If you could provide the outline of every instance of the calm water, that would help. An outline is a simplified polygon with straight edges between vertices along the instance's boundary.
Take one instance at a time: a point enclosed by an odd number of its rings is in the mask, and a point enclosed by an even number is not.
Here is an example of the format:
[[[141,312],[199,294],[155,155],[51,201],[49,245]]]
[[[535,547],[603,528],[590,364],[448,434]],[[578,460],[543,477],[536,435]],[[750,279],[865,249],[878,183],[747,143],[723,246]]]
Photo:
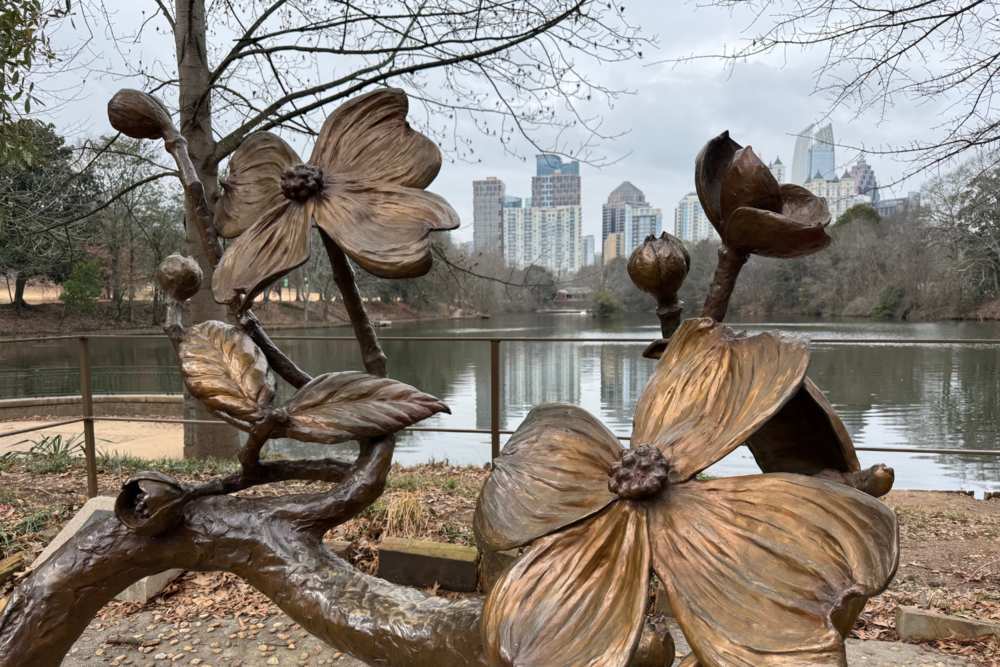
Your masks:
[[[870,338],[871,344],[813,344],[810,376],[832,401],[858,446],[1000,450],[1000,346],[939,344],[879,344],[878,339],[1000,339],[1000,323],[913,323],[804,319],[790,321],[733,321],[729,325],[752,333],[777,328],[818,338]],[[383,336],[454,337],[450,342],[384,342],[392,376],[446,400],[454,414],[435,416],[421,426],[488,429],[490,425],[489,344],[461,340],[474,336],[652,339],[659,335],[653,314],[631,314],[609,323],[580,315],[498,315],[489,320],[450,320],[396,325],[379,331]],[[576,403],[603,419],[615,433],[629,434],[634,406],[655,362],[641,358],[642,343],[513,343],[501,344],[501,429],[514,429],[533,406],[549,400]],[[177,390],[176,359],[166,339],[94,340],[92,344],[93,365],[105,391],[128,391],[130,387],[160,391]],[[898,488],[1000,490],[1000,458],[860,452],[863,465],[884,462],[896,468]],[[65,384],[66,370],[78,367],[76,342],[8,344],[0,349],[0,375],[12,376],[13,369],[40,369],[31,390],[79,391]],[[483,463],[489,459],[489,435],[409,433],[401,435],[396,458],[408,464],[434,459],[462,463]],[[354,342],[282,341],[278,342],[301,367],[313,374],[361,367]],[[758,472],[751,455],[741,448],[709,471],[724,475]],[[275,331],[274,335],[349,335],[349,329]],[[0,399],[30,390],[21,382],[0,384]]]

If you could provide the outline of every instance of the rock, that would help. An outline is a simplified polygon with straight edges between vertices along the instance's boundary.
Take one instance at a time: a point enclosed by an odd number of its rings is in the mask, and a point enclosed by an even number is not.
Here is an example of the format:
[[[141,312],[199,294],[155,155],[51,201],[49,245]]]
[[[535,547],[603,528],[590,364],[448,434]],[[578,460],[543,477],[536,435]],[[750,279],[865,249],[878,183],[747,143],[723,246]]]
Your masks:
[[[896,617],[896,629],[901,638],[905,641],[944,639],[971,639],[990,634],[1000,637],[1000,625],[977,620],[955,617],[928,611],[914,607],[898,606]]]
[[[503,551],[492,551],[484,550],[480,552],[479,571],[479,584],[483,593],[488,594],[491,590],[500,576],[519,556],[517,548]]]
[[[32,564],[32,568],[36,569],[66,542],[84,528],[95,522],[114,516],[115,498],[99,496],[89,500],[54,538]],[[169,582],[176,578],[182,571],[178,569],[172,569],[140,580],[118,595],[116,599],[144,604],[161,592]]]
[[[379,548],[379,577],[394,583],[422,588],[430,588],[436,585],[445,590],[471,592],[476,589],[478,552],[477,548],[437,542],[390,537],[384,539]]]

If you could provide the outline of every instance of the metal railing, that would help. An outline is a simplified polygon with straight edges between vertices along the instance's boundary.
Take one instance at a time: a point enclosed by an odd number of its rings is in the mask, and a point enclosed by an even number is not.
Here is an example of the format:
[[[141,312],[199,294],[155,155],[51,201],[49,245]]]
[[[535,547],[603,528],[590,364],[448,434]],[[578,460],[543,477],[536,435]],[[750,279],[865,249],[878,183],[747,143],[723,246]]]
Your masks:
[[[93,412],[93,370],[91,366],[89,340],[94,339],[157,339],[158,335],[114,334],[97,334],[85,336],[61,336],[0,339],[4,343],[43,342],[73,340],[79,340],[79,382],[83,417],[53,422],[0,434],[4,438],[36,431],[82,422],[84,426],[84,449],[86,462],[88,497],[97,496],[97,468],[94,423],[100,421],[116,421],[189,424],[227,424],[220,420],[171,419],[134,417],[111,417],[95,416]],[[477,342],[490,344],[491,429],[480,429],[409,427],[405,431],[450,433],[489,434],[491,441],[491,459],[500,455],[500,435],[511,435],[514,431],[500,429],[500,343],[544,342],[583,343],[619,343],[648,345],[651,340],[643,338],[516,338],[494,337],[380,337],[380,341],[433,342]],[[812,344],[889,345],[915,345],[930,344],[953,345],[1000,345],[1000,339],[829,339],[811,339]],[[856,451],[956,455],[970,455],[1000,457],[1000,451],[986,450],[939,449],[856,446]],[[272,341],[357,341],[353,336],[296,336],[273,336]],[[620,440],[631,440],[628,436],[617,435]]]

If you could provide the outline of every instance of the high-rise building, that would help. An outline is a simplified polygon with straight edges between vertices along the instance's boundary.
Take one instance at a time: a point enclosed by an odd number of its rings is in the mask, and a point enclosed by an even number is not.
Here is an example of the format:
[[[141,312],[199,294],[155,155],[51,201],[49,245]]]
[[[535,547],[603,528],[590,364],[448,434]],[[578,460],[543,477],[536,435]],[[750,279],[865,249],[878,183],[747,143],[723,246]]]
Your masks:
[[[540,266],[557,273],[578,271],[581,263],[582,206],[510,208],[503,210],[503,252],[507,263],[518,268],[525,268],[532,265]]]
[[[618,232],[624,232],[624,216],[626,204],[639,205],[646,204],[645,196],[642,191],[626,180],[610,194],[606,203],[602,205],[602,231],[601,242],[604,243],[610,234]]]
[[[772,174],[779,184],[787,183],[786,178],[785,166],[781,161],[779,156],[773,162],[769,163],[768,167]]]
[[[695,192],[691,192],[681,199],[675,211],[674,230],[674,235],[684,241],[695,243],[709,239],[719,239],[718,235],[705,213]]]
[[[802,186],[812,175],[809,169],[809,159],[814,125],[810,124],[797,135],[793,157],[791,177],[790,183]]]
[[[622,257],[624,252],[624,233],[620,232],[615,232],[608,235],[603,244],[603,253],[602,264],[608,264],[613,260]]]
[[[504,195],[503,202],[503,208],[520,208],[522,205],[522,199],[511,195]],[[530,202],[528,205],[530,206]]]
[[[536,176],[532,177],[532,206],[539,207],[577,206],[581,205],[581,184],[579,172],[579,162],[563,163],[559,156],[544,154],[536,156]]]
[[[638,205],[626,204],[623,218],[623,255],[630,256],[635,247],[641,244],[646,237],[650,235],[659,236],[662,231],[662,214],[661,209],[650,207],[646,205]]]
[[[906,197],[887,199],[880,199],[874,206],[881,217],[887,217],[905,210],[909,208],[914,208],[920,206],[920,192],[910,191]]]
[[[874,208],[879,200],[878,184],[872,167],[867,164],[863,156],[850,168],[850,173],[855,185],[855,194],[868,198]]]
[[[840,178],[824,179],[818,169],[813,178],[806,182],[803,187],[816,196],[825,198],[833,222],[849,208],[860,201],[856,194],[855,183],[849,172],[845,172]]]
[[[813,143],[810,148],[809,171],[811,175],[818,173],[828,180],[836,180],[836,166],[834,137],[832,124],[828,124],[815,131]]]
[[[502,225],[503,219],[502,212],[506,195],[504,182],[495,177],[489,177],[484,180],[473,180],[473,241],[476,251],[489,253],[502,251]]]
[[[581,247],[582,257],[581,266],[593,266],[595,263],[595,237],[592,235],[587,235],[582,238]]]

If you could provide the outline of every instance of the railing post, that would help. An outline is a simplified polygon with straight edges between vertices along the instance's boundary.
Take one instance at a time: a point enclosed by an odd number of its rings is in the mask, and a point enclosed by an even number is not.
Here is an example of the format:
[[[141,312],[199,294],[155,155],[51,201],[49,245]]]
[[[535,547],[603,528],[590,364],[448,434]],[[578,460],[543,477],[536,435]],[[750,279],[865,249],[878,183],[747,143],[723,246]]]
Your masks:
[[[84,421],[85,451],[87,479],[87,490],[88,498],[95,498],[98,494],[95,436],[94,429],[92,395],[89,342],[87,337],[80,337],[80,358],[81,392]]]
[[[491,459],[497,458],[500,454],[500,441],[499,437],[500,423],[500,363],[499,350],[501,341],[497,339],[490,340],[491,352],[491,368],[490,372],[491,384]]]

